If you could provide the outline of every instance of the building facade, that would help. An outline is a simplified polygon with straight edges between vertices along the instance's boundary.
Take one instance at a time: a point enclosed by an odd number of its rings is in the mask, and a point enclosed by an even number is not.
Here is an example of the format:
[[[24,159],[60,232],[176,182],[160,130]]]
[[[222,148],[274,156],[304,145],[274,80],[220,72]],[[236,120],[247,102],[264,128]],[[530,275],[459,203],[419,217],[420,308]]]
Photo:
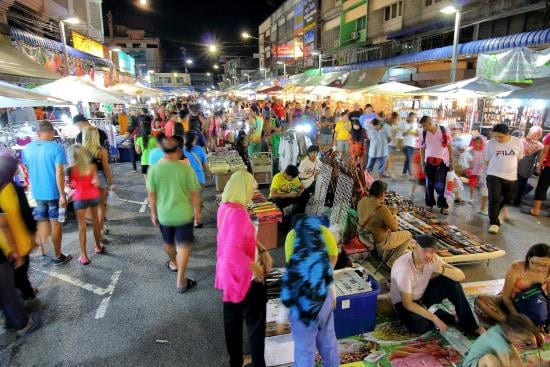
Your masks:
[[[190,80],[191,84],[195,90],[200,91],[207,91],[205,90],[210,89],[214,86],[214,82],[213,75],[209,72],[205,73],[190,73]]]
[[[79,23],[74,25],[67,25],[67,27],[87,37],[100,42],[104,41],[102,2],[101,0],[0,0],[0,30],[7,35],[9,29],[8,25],[12,25],[39,35],[44,35],[59,40],[58,22],[63,19],[69,16],[75,16],[79,19]]]
[[[189,87],[191,84],[191,75],[187,73],[178,73],[180,72],[172,73],[155,73],[150,73],[148,78],[152,87],[167,90],[173,90],[181,88]]]
[[[131,29],[125,26],[119,25],[114,25],[114,34],[109,41],[110,45],[120,47],[126,53],[133,57],[136,63],[136,71],[140,77],[148,76],[149,71],[156,73],[161,71],[162,67],[161,43],[159,38],[148,36],[144,30]]]

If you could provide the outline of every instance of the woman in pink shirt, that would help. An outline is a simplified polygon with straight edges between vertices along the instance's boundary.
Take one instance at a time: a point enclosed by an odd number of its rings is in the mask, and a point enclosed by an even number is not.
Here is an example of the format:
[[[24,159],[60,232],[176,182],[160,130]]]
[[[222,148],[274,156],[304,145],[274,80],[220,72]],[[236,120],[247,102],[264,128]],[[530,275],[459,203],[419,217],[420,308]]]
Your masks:
[[[87,255],[86,244],[87,244],[86,231],[86,216],[88,208],[91,211],[94,236],[96,244],[95,249],[95,254],[102,254],[107,251],[101,242],[102,238],[99,216],[100,192],[96,166],[92,164],[91,157],[85,149],[77,145],[71,147],[74,164],[68,168],[68,175],[70,186],[74,191],[72,197],[73,201],[73,205],[77,215],[79,229],[80,251],[80,255],[79,260],[82,265],[89,265],[90,261]]]
[[[217,238],[217,255],[215,287],[223,291],[223,307],[226,345],[230,359],[230,367],[241,367],[243,363],[242,347],[243,339],[243,319],[246,323],[253,366],[265,367],[264,357],[267,295],[265,286],[263,282],[265,276],[272,266],[272,260],[268,252],[256,239],[256,230],[248,212],[246,206],[252,199],[256,184],[252,175],[245,171],[237,171],[231,177],[225,187],[222,197],[222,203],[217,214],[218,233]]]

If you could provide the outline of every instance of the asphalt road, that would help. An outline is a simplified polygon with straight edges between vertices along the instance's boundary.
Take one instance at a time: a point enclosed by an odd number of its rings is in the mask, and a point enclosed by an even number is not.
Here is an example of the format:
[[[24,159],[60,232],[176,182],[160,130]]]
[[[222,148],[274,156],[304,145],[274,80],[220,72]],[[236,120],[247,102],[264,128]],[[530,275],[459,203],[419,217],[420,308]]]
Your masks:
[[[64,227],[63,249],[76,258],[63,267],[53,267],[47,259],[33,254],[31,278],[34,286],[40,289],[39,300],[31,304],[31,309],[40,313],[44,323],[43,327],[31,336],[22,340],[15,340],[14,334],[0,328],[0,366],[223,366],[227,364],[223,333],[221,293],[213,288],[216,244],[214,188],[207,189],[204,194],[204,228],[196,231],[197,242],[193,246],[188,274],[198,280],[199,286],[185,295],[177,294],[175,287],[175,274],[167,270],[158,230],[151,225],[147,211],[139,213],[146,195],[142,175],[131,172],[128,164],[115,166],[119,198],[139,202],[135,203],[121,201],[110,209],[109,220],[112,244],[108,245],[109,255],[91,257],[92,264],[86,268],[78,263],[78,246],[76,225],[73,220]],[[469,206],[453,208],[448,220],[482,237],[506,250],[507,256],[489,263],[463,267],[470,281],[502,278],[509,263],[524,256],[525,251],[531,244],[550,239],[550,218],[535,219],[516,212],[516,225],[505,224],[500,235],[486,235],[488,219],[475,214],[476,210]],[[409,183],[402,180],[389,180],[390,188],[408,193]],[[277,265],[282,265],[282,248],[272,251]],[[422,202],[420,191],[417,195],[418,202]]]

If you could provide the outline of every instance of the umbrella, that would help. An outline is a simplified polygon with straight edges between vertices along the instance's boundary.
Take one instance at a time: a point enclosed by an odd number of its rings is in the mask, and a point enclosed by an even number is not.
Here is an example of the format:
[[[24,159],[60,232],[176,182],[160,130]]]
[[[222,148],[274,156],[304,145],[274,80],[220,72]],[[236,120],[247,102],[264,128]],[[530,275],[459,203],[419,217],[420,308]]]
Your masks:
[[[72,104],[66,101],[38,93],[37,92],[4,82],[0,81],[0,108],[15,107],[29,107],[40,106],[63,105]]]
[[[89,78],[84,78],[73,76],[68,76],[47,84],[34,88],[33,91],[57,98],[65,99],[74,103],[83,102],[110,103],[117,103],[121,104],[126,103],[123,99],[111,93],[107,90],[102,89],[98,87],[89,80]]]
[[[420,88],[402,83],[391,81],[386,83],[374,85],[369,87],[353,91],[354,93],[369,94],[376,95],[399,96],[407,96],[408,92],[418,91]]]
[[[406,94],[435,96],[439,97],[456,98],[476,98],[493,97],[519,89],[518,87],[513,86],[506,84],[496,82],[480,77],[464,80],[457,82],[438,85],[410,92]]]
[[[516,90],[512,92],[506,96],[501,98],[510,99],[537,100],[550,100],[550,78],[546,78],[533,86],[524,89]]]

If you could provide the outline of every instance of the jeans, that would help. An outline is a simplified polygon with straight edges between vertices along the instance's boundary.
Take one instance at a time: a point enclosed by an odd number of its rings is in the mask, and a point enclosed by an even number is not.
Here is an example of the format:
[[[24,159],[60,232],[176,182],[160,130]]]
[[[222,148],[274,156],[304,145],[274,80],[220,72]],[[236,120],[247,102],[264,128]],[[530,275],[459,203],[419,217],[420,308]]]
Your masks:
[[[367,169],[372,174],[375,164],[377,165],[377,171],[380,175],[384,173],[384,169],[387,158],[387,156],[383,156],[385,157],[370,157],[368,158]]]
[[[266,367],[264,358],[265,346],[266,314],[267,293],[264,284],[253,282],[244,300],[239,303],[224,302],[223,307],[224,326],[226,347],[230,358],[230,367],[242,367],[243,363],[243,320],[246,322],[248,338],[251,351],[252,363],[252,367]]]
[[[425,203],[427,207],[432,207],[437,204],[437,208],[447,209],[448,205],[445,197],[446,177],[448,170],[447,166],[442,162],[439,166],[435,166],[427,163],[425,164],[426,186],[425,199]],[[438,197],[436,202],[434,191],[437,192]]]
[[[517,181],[511,181],[492,175],[487,175],[487,182],[489,196],[488,199],[488,210],[490,221],[490,225],[500,225],[499,215],[502,208],[509,203],[515,191]]]
[[[347,154],[349,154],[350,145],[348,140],[337,140],[336,142],[337,150],[342,153]]]
[[[405,156],[405,160],[403,170],[403,174],[407,174],[412,175],[413,173],[411,169],[412,159],[412,157],[414,153],[415,148],[410,146],[407,146],[403,147],[403,152]]]
[[[427,288],[421,299],[416,302],[430,309],[432,305],[440,303],[444,300],[447,299],[454,305],[459,326],[465,331],[470,333],[475,331],[480,327],[474,315],[460,283],[440,275],[430,280]],[[401,302],[394,305],[395,310],[402,321],[410,332],[422,334],[435,328],[433,322],[404,308]],[[440,309],[435,313],[442,321],[448,324],[454,320],[454,316]]]
[[[293,211],[293,215],[305,213],[305,209],[310,198],[310,194],[305,191],[300,197],[292,198],[280,198],[270,199],[282,212],[287,207],[291,205],[296,205]]]
[[[25,309],[18,293],[15,287],[14,273],[11,264],[7,261],[0,264],[0,306],[9,324],[18,331],[22,329],[28,324],[28,318]]]
[[[295,345],[294,356],[294,367],[310,367],[315,365],[315,358],[318,350],[322,358],[324,367],[338,367],[340,364],[338,346],[334,326],[334,319],[332,305],[332,296],[329,294],[326,298],[316,320],[314,320],[308,327],[301,321],[291,316],[290,319],[292,333]]]

